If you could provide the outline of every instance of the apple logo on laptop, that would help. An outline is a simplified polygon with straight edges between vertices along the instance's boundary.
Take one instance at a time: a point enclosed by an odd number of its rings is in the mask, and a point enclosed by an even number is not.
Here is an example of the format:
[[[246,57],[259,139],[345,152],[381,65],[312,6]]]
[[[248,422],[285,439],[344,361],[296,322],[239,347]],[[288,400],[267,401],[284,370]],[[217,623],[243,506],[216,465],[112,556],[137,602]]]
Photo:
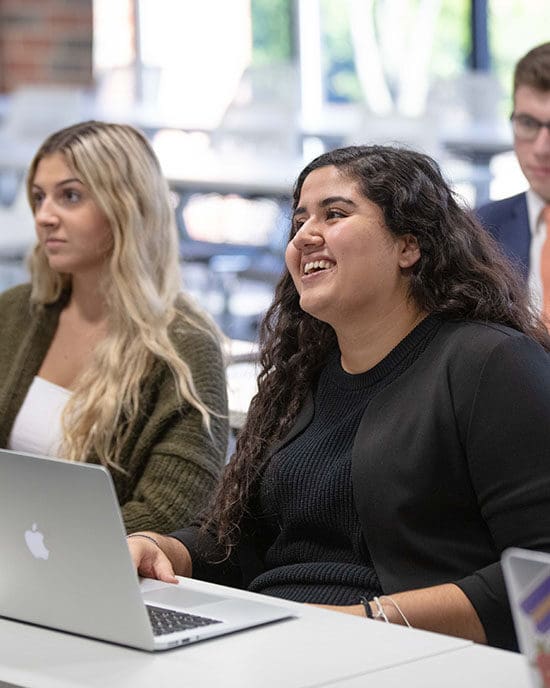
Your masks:
[[[43,541],[44,537],[43,533],[37,530],[37,524],[33,523],[31,530],[25,530],[25,539],[27,546],[31,553],[35,558],[47,560],[49,556],[49,551]]]

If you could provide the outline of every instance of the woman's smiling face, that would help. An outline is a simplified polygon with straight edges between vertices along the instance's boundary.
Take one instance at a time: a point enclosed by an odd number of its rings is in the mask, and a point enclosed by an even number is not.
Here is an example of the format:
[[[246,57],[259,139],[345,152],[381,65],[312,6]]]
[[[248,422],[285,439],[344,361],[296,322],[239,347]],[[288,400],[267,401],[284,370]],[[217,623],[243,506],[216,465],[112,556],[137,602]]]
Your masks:
[[[331,165],[313,170],[304,181],[293,219],[294,235],[286,250],[286,263],[300,297],[300,305],[303,310],[338,329],[352,318],[382,317],[408,297],[409,277],[404,269],[412,266],[421,255],[415,241],[411,244],[411,235],[396,237],[387,229],[381,209],[363,195],[357,182]]]

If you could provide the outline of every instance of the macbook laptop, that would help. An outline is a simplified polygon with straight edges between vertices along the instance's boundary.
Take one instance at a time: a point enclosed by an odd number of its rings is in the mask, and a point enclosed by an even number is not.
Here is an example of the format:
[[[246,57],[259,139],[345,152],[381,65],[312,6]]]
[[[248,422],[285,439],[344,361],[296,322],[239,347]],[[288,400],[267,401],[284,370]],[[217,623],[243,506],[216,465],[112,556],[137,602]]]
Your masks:
[[[550,554],[518,548],[509,548],[502,554],[502,565],[519,646],[529,663],[533,685],[539,687],[550,686]]]
[[[253,600],[230,597],[221,586],[218,593],[206,592],[198,581],[182,578],[177,586],[147,579],[140,584],[128,551],[122,518],[109,472],[101,466],[50,459],[0,449],[0,551],[3,557],[0,572],[0,616],[150,651],[166,649],[293,616],[292,611],[260,596]]]

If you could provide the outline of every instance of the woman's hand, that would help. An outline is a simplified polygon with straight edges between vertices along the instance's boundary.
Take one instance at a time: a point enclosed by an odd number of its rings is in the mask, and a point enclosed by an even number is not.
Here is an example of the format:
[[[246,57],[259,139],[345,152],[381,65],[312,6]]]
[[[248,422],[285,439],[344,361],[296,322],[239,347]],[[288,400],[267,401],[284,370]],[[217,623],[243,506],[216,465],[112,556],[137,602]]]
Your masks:
[[[133,562],[139,575],[160,580],[169,583],[179,583],[175,574],[191,577],[192,566],[189,551],[177,539],[155,533],[145,532],[141,533],[134,533],[126,539]]]

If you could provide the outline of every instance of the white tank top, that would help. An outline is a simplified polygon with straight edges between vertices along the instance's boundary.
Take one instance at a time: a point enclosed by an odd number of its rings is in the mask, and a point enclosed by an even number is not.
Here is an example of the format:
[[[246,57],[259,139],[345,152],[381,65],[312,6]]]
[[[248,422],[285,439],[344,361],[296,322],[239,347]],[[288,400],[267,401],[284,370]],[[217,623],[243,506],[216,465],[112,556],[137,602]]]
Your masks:
[[[72,393],[71,391],[39,377],[35,376],[23,403],[15,420],[7,445],[8,449],[51,457],[64,458],[59,456],[62,439],[61,416],[64,408]]]

